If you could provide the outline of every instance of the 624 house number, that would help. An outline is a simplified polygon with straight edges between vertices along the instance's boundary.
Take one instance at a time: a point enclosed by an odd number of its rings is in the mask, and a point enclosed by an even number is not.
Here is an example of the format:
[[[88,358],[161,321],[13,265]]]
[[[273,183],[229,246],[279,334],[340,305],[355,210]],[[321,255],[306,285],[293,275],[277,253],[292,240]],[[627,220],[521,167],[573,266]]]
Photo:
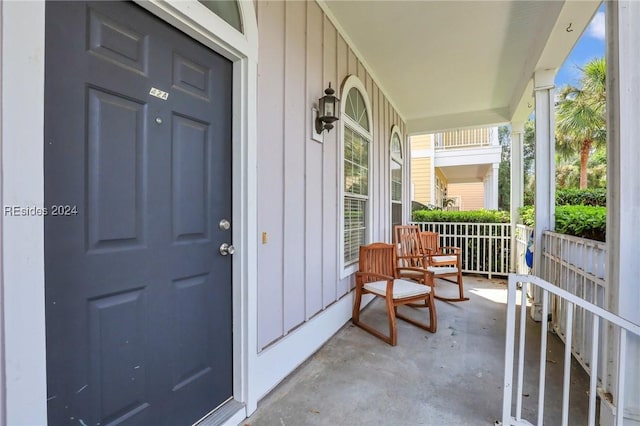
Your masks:
[[[73,216],[78,214],[77,206],[73,205],[52,205],[48,213],[52,216]]]

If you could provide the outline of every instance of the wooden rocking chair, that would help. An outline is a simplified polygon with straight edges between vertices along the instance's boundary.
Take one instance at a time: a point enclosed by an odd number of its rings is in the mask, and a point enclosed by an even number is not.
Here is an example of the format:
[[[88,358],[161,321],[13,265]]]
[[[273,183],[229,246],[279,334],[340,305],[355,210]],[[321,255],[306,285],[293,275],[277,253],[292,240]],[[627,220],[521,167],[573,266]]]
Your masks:
[[[447,298],[436,295],[434,296],[441,300],[454,302],[470,300],[464,296],[461,259],[461,249],[457,247],[445,246],[447,247],[440,247],[439,242],[439,234],[435,232],[430,232],[424,231],[420,233],[421,246],[425,256],[426,269],[434,274],[435,277],[442,278],[447,281],[458,285],[459,289],[459,298]],[[455,281],[450,279],[444,277],[455,277]]]
[[[398,251],[398,264],[400,277],[422,282],[422,275],[415,269],[423,269],[432,273],[434,278],[439,278],[458,285],[459,289],[459,298],[452,298],[439,296],[436,289],[435,298],[443,301],[456,302],[470,300],[464,295],[461,265],[461,253],[459,248],[453,247],[439,247],[439,234],[432,232],[420,232],[419,227],[415,225],[395,225],[394,230],[395,243]],[[448,277],[457,277],[455,282]]]
[[[356,274],[355,303],[354,302],[352,323],[393,346],[397,346],[397,328],[396,317],[404,320],[425,330],[435,333],[437,328],[437,320],[434,296],[432,274],[424,269],[406,267],[402,269],[414,269],[422,275],[423,284],[398,278],[396,248],[393,244],[377,243],[360,247],[359,270]],[[361,299],[364,294],[372,294],[385,300],[388,319],[389,335],[385,335],[371,326],[360,322],[360,315]],[[400,305],[405,305],[429,309],[429,324],[422,323],[397,312]]]

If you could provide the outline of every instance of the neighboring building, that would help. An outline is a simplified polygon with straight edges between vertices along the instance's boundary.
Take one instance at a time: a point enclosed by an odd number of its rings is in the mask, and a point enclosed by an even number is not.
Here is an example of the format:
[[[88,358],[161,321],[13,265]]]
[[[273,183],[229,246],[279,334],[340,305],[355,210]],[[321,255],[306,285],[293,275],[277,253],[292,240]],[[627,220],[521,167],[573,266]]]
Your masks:
[[[417,135],[410,136],[411,154],[411,194],[412,200],[453,210],[498,209],[498,169],[500,161],[501,149],[498,139],[498,128],[494,126],[481,128],[455,130],[438,133]]]

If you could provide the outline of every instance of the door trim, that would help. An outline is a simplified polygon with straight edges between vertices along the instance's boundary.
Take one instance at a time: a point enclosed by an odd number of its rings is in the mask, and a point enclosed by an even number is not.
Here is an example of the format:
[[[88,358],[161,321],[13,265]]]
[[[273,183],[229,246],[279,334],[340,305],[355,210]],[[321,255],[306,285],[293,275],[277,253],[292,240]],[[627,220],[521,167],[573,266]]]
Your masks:
[[[5,374],[4,378],[6,418],[8,424],[47,424],[45,315],[44,292],[44,219],[36,213],[25,216],[4,215],[4,206],[44,207],[44,172],[43,168],[45,11],[45,2],[33,2],[4,2],[2,6],[2,206],[2,262],[3,266],[2,289],[5,297],[2,301],[4,336]],[[233,259],[233,390],[235,399],[246,404],[248,413],[254,411],[258,400],[249,393],[249,353],[256,354],[257,272],[257,214],[255,207],[257,200],[256,152],[258,31],[253,1],[240,1],[245,35],[240,35],[221,19],[196,2],[152,1],[138,3],[152,13],[233,62],[233,105],[232,143],[234,244],[238,249]]]

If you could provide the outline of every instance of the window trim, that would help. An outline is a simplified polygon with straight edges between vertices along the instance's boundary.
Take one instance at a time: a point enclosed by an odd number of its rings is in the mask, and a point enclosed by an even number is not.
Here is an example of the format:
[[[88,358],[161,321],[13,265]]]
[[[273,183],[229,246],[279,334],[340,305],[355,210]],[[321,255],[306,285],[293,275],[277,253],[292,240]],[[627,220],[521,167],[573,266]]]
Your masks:
[[[389,174],[390,172],[389,181],[389,195],[390,207],[389,218],[391,219],[390,228],[390,241],[393,241],[393,204],[400,204],[402,210],[401,217],[401,223],[404,223],[404,207],[406,199],[405,195],[406,191],[406,167],[404,159],[405,157],[405,143],[398,125],[393,125],[391,131],[389,142]],[[401,188],[400,201],[395,201],[393,198],[393,188],[392,165],[394,161],[401,165]],[[393,146],[393,140],[396,135],[398,136],[400,147],[400,158],[394,157]]]
[[[345,266],[344,253],[345,248],[344,243],[345,232],[344,234],[344,204],[346,192],[344,190],[344,129],[346,125],[369,142],[368,159],[368,185],[367,206],[365,214],[366,225],[365,236],[365,243],[369,243],[372,239],[372,231],[373,213],[371,208],[372,190],[372,167],[374,163],[372,160],[373,148],[373,128],[374,126],[372,112],[373,112],[369,95],[363,82],[356,75],[350,75],[343,81],[340,92],[340,110],[341,125],[339,127],[339,144],[338,179],[340,187],[338,192],[339,196],[338,205],[338,250],[337,250],[339,270],[339,278],[343,279],[355,273],[358,269],[359,263],[358,261]],[[360,93],[364,101],[370,130],[366,130],[358,123],[346,114],[346,99],[349,91],[355,87]]]

